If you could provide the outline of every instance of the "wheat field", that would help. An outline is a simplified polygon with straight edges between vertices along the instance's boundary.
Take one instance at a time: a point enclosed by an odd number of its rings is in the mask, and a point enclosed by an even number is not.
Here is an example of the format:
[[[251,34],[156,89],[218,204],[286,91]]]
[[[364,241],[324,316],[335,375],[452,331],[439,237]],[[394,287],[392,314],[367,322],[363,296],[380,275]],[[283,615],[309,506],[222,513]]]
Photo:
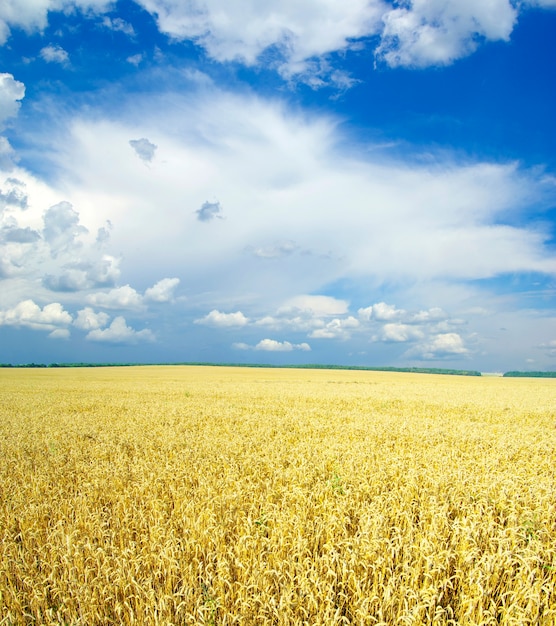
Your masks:
[[[0,626],[31,624],[242,625],[556,625],[556,388],[552,380],[487,378],[353,371],[160,366],[80,369],[2,369],[0,377]]]

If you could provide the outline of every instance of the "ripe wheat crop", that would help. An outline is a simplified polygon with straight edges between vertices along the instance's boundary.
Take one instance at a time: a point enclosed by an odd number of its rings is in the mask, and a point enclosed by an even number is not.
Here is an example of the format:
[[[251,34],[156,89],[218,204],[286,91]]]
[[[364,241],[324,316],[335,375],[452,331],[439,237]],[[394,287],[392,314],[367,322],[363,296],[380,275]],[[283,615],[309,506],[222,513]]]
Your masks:
[[[0,624],[145,625],[337,625],[554,625],[556,621],[556,389],[552,380],[449,377],[394,373],[192,367],[139,367],[131,368],[0,370]]]

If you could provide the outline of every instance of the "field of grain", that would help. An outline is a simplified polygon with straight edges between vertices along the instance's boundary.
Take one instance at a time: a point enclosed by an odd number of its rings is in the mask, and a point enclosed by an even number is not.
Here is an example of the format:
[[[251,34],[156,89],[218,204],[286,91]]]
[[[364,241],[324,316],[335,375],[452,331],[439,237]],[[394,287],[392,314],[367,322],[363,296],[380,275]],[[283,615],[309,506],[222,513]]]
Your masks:
[[[113,624],[358,625],[554,625],[556,621],[556,391],[554,380],[475,378],[398,373],[194,367],[137,367],[127,368],[0,370],[0,624],[76,624],[92,626]]]

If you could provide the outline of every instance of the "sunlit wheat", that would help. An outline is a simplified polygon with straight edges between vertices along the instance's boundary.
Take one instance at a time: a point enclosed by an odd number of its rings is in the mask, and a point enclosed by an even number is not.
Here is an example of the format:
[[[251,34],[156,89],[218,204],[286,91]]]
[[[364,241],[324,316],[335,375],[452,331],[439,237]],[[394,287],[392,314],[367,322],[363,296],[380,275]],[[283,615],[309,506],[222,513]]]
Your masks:
[[[447,377],[393,373],[191,367],[0,370],[0,625],[108,624],[373,625],[552,625],[556,623],[556,388],[551,380]]]

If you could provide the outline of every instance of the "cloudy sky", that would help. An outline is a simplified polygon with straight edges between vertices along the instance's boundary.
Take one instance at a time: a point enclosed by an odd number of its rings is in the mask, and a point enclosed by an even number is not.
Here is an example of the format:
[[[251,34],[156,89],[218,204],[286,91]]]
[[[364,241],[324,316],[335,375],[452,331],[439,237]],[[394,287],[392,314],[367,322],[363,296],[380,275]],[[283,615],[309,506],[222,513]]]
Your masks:
[[[0,362],[208,362],[299,363],[447,367],[493,371],[556,368],[556,0],[189,0],[6,0],[0,6]]]

